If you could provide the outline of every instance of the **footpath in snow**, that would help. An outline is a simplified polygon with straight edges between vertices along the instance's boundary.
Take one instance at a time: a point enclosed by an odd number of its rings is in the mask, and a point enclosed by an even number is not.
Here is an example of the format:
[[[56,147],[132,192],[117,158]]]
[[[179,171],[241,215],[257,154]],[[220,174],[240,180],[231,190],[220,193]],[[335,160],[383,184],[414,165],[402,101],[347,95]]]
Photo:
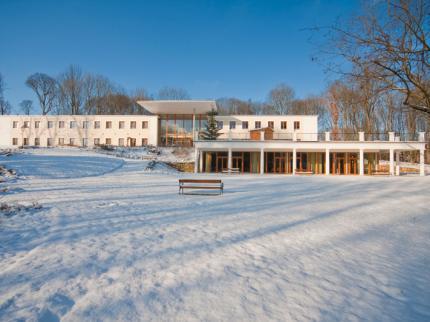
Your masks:
[[[333,177],[253,176],[208,176],[223,178],[226,192],[221,196],[178,196],[177,179],[195,176],[160,167],[148,172],[148,161],[122,159],[86,151],[53,149],[28,151],[10,156],[0,156],[0,164],[16,170],[18,177],[0,183],[0,188],[8,186],[7,192],[0,192],[0,204],[39,204],[41,208],[27,208],[7,216],[0,213],[0,321],[7,321],[361,321],[430,321],[430,177]]]

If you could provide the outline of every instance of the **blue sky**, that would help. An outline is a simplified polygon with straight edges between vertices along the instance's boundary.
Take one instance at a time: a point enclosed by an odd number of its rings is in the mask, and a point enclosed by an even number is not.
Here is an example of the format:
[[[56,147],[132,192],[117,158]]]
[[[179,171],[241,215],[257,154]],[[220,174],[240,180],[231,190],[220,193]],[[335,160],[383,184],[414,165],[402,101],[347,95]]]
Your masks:
[[[5,96],[15,107],[23,99],[32,99],[36,102],[34,95],[24,84],[26,78],[32,73],[41,72],[56,76],[72,64],[78,65],[85,71],[104,75],[128,90],[144,87],[153,94],[164,85],[185,88],[193,98],[214,98],[234,96],[244,99],[264,100],[269,90],[279,83],[286,83],[293,87],[299,97],[319,93],[325,88],[327,77],[320,66],[311,61],[310,57],[315,50],[308,40],[309,33],[301,29],[333,23],[337,18],[349,15],[359,8],[359,1],[326,0],[242,1],[163,1],[44,1],[0,0],[0,72],[4,77],[8,87]]]

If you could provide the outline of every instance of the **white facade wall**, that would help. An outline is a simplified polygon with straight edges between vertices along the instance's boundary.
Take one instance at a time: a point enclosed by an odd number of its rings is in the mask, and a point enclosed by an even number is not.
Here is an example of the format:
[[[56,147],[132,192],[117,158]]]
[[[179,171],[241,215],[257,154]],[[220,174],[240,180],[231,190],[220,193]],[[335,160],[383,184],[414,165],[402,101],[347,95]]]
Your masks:
[[[98,116],[100,115],[69,115],[47,116],[36,115],[32,116],[19,115],[17,116],[0,116],[0,147],[15,147],[24,145],[24,139],[28,139],[28,146],[35,146],[36,139],[38,139],[42,148],[48,146],[48,139],[52,139],[53,146],[60,146],[60,139],[64,141],[64,145],[71,145],[71,138],[74,146],[83,146],[85,142],[88,147],[94,146],[95,139],[99,139],[100,144],[106,144],[106,139],[111,139],[111,145],[119,145],[121,138],[127,146],[127,138],[136,139],[136,146],[142,146],[142,139],[146,139],[148,144],[157,145],[158,141],[158,116],[126,115]],[[129,124],[133,121],[136,122],[136,128],[132,129]],[[148,128],[142,128],[142,122],[148,122]],[[119,129],[119,122],[124,122],[124,129]],[[95,128],[95,122],[100,122],[100,128]],[[106,128],[106,122],[111,122],[111,128]],[[16,145],[12,145],[14,137],[18,141]],[[76,122],[76,127],[71,128],[71,122]],[[64,127],[60,129],[60,122],[64,122]],[[48,122],[52,122],[52,128],[48,127]],[[16,128],[13,128],[13,122],[17,122]],[[26,121],[30,127],[24,127]],[[40,122],[38,128],[36,128],[36,122]],[[85,121],[88,127],[84,128]]]
[[[318,115],[257,115],[232,115],[230,116],[217,116],[215,120],[223,122],[223,125],[220,138],[224,139],[228,138],[237,139],[249,139],[249,131],[256,129],[255,122],[261,122],[261,128],[269,127],[269,122],[273,122],[274,138],[279,139],[293,140],[293,133],[295,132],[296,139],[299,141],[318,141]],[[242,129],[242,122],[248,121],[248,129]],[[231,121],[235,122],[235,129],[230,129],[230,123]],[[294,122],[299,122],[299,129],[294,129]],[[287,127],[284,130],[281,126],[282,122],[286,122]]]

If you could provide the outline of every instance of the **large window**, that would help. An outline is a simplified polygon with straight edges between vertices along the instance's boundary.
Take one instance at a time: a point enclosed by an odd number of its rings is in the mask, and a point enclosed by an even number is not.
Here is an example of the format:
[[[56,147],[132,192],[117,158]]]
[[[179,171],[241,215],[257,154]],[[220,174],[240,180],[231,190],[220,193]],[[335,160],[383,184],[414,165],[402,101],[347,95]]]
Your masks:
[[[118,141],[118,145],[120,146],[124,146],[124,138],[119,138]]]
[[[218,129],[223,129],[223,121],[217,121],[217,125]]]
[[[18,128],[18,122],[17,121],[13,121],[13,128]]]
[[[65,143],[63,142],[65,142],[64,139],[65,138],[59,138],[58,141],[58,145],[60,146],[64,146]]]
[[[70,121],[70,128],[72,129],[77,127],[77,125],[76,121]]]
[[[300,129],[300,122],[298,121],[294,121],[294,128],[295,130]]]
[[[119,129],[124,129],[125,127],[125,122],[123,121],[119,121]]]
[[[54,126],[54,122],[52,121],[48,121],[47,126],[48,124],[48,128],[53,128]]]
[[[162,115],[160,118],[160,144],[170,146],[191,146],[193,139],[193,115]],[[194,125],[195,129],[195,133],[198,133],[204,126],[206,118],[206,115],[196,115]]]
[[[106,129],[111,129],[112,127],[112,122],[110,121],[106,121]]]
[[[261,121],[255,121],[255,128],[257,129],[261,128]]]
[[[40,144],[40,138],[35,138],[34,140],[34,144],[35,146],[39,146]]]
[[[99,129],[100,127],[100,121],[95,121],[94,123],[94,127],[95,129]]]
[[[100,139],[98,138],[94,138],[94,145],[96,146],[100,145]]]
[[[230,121],[229,123],[229,127],[230,131],[231,129],[235,129],[236,127],[236,122],[234,121]]]
[[[274,129],[274,121],[268,121],[268,127],[272,129]]]
[[[88,129],[89,127],[89,121],[84,121],[83,123],[83,127],[84,129]]]
[[[142,121],[142,129],[147,129],[148,127],[148,121]]]
[[[12,141],[13,146],[14,145],[18,145],[18,138],[13,138]]]
[[[47,141],[47,146],[49,147],[54,145],[54,143],[53,138],[48,138]]]
[[[248,129],[248,121],[242,121],[242,129]]]
[[[59,121],[59,128],[64,128],[65,126],[65,125],[64,121]]]
[[[111,143],[111,138],[106,138],[105,140],[105,144],[108,145],[112,144]]]
[[[35,128],[39,128],[40,126],[40,121],[35,121]]]
[[[29,138],[23,138],[23,145],[25,146],[29,145]]]
[[[136,129],[136,121],[130,121],[130,129]]]
[[[29,128],[30,126],[30,122],[28,121],[24,121],[23,126],[25,128]]]

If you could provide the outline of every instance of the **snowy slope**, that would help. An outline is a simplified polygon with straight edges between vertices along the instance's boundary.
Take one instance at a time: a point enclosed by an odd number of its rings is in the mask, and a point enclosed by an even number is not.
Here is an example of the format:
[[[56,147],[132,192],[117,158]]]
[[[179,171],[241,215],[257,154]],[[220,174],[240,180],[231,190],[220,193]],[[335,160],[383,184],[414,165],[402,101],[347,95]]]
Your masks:
[[[193,176],[189,174],[147,172],[145,161],[132,161],[75,151],[51,152],[40,150],[24,156],[0,157],[0,163],[15,168],[26,177],[7,183],[12,193],[0,194],[0,202],[17,203],[38,201],[43,208],[36,211],[24,211],[10,217],[0,217],[0,321],[24,319],[32,321],[264,321],[426,321],[430,320],[430,177],[403,177],[391,178],[357,177],[223,176],[226,192],[221,196],[182,196],[177,194],[177,178]]]

